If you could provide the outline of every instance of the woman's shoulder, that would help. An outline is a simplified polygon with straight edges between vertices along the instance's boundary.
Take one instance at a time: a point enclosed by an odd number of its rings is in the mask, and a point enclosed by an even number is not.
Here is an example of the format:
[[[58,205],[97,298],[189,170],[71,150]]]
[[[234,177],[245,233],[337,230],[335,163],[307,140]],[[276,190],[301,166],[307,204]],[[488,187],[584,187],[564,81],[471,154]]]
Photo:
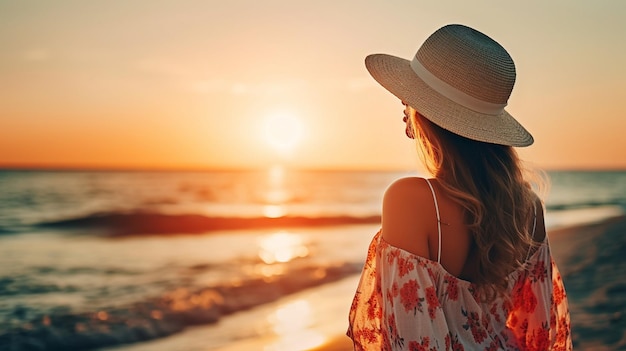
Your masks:
[[[414,177],[405,177],[392,182],[385,192],[383,200],[382,223],[382,235],[384,240],[395,246],[430,259],[428,248],[428,233],[436,229],[436,215],[433,204],[432,194],[429,186],[424,178]]]
[[[425,195],[432,197],[430,188],[425,178],[419,177],[404,177],[396,180],[388,186],[385,192],[385,199],[392,200],[400,200],[411,199],[415,202],[416,198]]]

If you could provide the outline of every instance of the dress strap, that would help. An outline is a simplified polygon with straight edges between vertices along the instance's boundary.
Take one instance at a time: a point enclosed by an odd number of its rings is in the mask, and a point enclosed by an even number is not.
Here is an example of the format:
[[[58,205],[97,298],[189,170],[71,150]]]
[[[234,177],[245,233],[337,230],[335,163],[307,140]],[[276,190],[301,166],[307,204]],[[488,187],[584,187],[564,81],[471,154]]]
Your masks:
[[[437,262],[440,263],[441,255],[441,240],[442,242],[441,233],[441,222],[437,199],[435,193],[434,189],[431,183],[428,179],[425,178],[426,181],[428,185],[429,186],[433,196],[435,206],[437,218],[438,234],[438,247]]]

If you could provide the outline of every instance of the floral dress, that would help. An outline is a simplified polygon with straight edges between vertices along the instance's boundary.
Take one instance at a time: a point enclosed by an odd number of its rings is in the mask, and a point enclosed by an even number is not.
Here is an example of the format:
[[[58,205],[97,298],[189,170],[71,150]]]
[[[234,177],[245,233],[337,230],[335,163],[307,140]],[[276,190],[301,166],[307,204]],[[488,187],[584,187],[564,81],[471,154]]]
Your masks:
[[[572,350],[569,312],[562,278],[552,258],[547,237],[527,260],[525,265],[508,276],[510,299],[500,298],[488,303],[479,300],[476,285],[449,274],[439,262],[418,256],[387,243],[380,230],[372,240],[357,290],[350,311],[348,336],[354,341],[354,350]]]
[[[571,350],[570,319],[564,287],[558,270],[551,256],[547,239],[530,258],[525,269],[514,271],[509,276],[511,296],[509,301],[499,299],[489,303],[480,302],[474,285],[449,274],[439,263],[410,253],[384,242],[380,231],[372,240],[361,279],[350,310],[350,327],[347,334],[354,340],[355,350],[548,350]]]

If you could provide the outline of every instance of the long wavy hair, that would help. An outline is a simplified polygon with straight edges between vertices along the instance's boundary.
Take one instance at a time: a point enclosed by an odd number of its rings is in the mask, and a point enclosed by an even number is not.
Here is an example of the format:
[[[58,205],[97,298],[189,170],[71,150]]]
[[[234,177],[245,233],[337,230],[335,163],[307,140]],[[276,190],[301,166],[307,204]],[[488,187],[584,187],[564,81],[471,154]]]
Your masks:
[[[448,131],[434,124],[411,108],[411,118],[414,135],[418,146],[418,151],[426,168],[437,180],[447,194],[465,209],[465,222],[474,238],[470,254],[477,258],[473,263],[476,267],[469,267],[475,274],[473,279],[479,290],[481,298],[486,301],[491,301],[500,295],[508,298],[509,283],[506,277],[523,264],[535,243],[532,237],[533,223],[538,199],[527,177],[528,172],[523,168],[522,163],[513,147],[482,142],[471,140]]]

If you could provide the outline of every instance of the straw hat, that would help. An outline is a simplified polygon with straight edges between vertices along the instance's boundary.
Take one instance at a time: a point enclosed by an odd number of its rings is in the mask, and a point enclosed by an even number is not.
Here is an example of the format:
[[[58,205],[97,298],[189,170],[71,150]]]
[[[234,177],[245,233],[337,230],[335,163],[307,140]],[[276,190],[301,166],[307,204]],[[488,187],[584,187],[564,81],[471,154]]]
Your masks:
[[[495,41],[484,34],[473,29],[462,25],[447,25],[437,30],[425,41],[411,61],[385,54],[376,54],[367,56],[365,64],[372,77],[393,94],[415,109],[423,116],[443,128],[461,136],[478,141],[511,146],[530,146],[533,142],[533,136],[504,109],[514,85],[516,75],[514,62],[505,49]]]

